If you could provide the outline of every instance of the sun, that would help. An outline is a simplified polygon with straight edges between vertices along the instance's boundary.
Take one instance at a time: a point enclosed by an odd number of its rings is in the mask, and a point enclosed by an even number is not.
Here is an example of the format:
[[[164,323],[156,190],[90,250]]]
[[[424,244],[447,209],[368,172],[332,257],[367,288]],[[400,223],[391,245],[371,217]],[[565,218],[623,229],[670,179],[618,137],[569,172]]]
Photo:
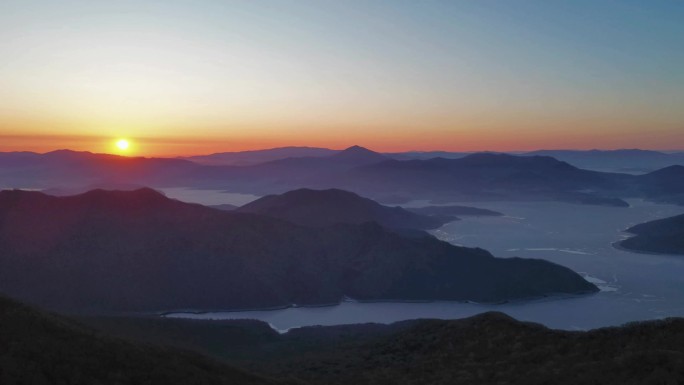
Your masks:
[[[126,139],[120,139],[116,142],[116,146],[119,150],[124,151],[128,150],[130,146],[130,142]]]

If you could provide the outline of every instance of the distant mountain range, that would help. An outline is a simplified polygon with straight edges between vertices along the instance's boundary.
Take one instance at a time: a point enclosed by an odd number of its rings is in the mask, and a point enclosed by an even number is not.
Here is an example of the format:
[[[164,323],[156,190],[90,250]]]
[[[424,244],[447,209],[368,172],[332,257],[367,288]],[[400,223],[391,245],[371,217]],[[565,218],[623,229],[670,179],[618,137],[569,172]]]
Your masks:
[[[632,173],[641,174],[674,165],[684,165],[684,152],[668,153],[647,150],[633,149],[623,149],[619,150],[590,150],[586,151],[574,150],[542,150],[525,153],[524,155],[533,155],[550,156],[573,165],[580,168],[603,171]]]
[[[598,171],[634,173],[640,174],[649,172],[672,165],[684,165],[684,152],[665,152],[635,149],[619,149],[617,150],[543,150],[509,153],[513,155],[538,156],[549,156],[569,163],[577,167]],[[262,150],[235,152],[228,152],[181,158],[198,163],[208,165],[253,165],[270,161],[294,157],[323,157],[333,155],[342,151],[333,149],[310,147],[285,147]],[[458,159],[472,154],[476,152],[422,151],[409,151],[405,152],[383,153],[387,158],[398,160],[424,160],[436,158]]]
[[[346,296],[360,300],[452,300],[499,301],[540,296],[552,293],[588,293],[598,289],[570,270],[546,261],[514,258],[496,259],[485,250],[453,246],[429,236],[404,237],[371,222],[359,225],[343,224],[320,228],[302,227],[282,220],[259,215],[219,210],[172,200],[153,190],[144,189],[131,192],[95,190],[78,196],[54,197],[38,192],[0,191],[0,291],[19,299],[53,309],[76,311],[154,311],[178,309],[237,309],[337,303]]]
[[[206,165],[231,165],[238,166],[253,165],[287,158],[310,157],[321,157],[333,155],[340,151],[325,148],[309,147],[282,147],[280,148],[234,152],[225,152],[206,155],[202,155],[178,158]]]
[[[285,158],[247,166],[204,165],[180,159],[132,158],[96,154],[61,151],[45,154],[21,153],[0,153],[0,187],[48,188],[72,192],[85,189],[84,186],[141,185],[156,187],[183,187],[222,190],[260,195],[277,194],[300,188],[326,189],[335,188],[351,191],[383,202],[400,203],[415,199],[430,200],[441,203],[462,201],[505,200],[549,200],[598,205],[627,206],[623,198],[644,198],[656,201],[684,204],[684,166],[671,166],[643,175],[636,175],[585,170],[548,156],[520,156],[490,153],[470,154],[457,159],[438,158],[411,160],[398,160],[357,146],[328,155]]]
[[[684,215],[671,217],[652,221],[633,226],[625,231],[635,235],[632,237],[620,242],[619,246],[635,251],[646,252],[684,255]]]

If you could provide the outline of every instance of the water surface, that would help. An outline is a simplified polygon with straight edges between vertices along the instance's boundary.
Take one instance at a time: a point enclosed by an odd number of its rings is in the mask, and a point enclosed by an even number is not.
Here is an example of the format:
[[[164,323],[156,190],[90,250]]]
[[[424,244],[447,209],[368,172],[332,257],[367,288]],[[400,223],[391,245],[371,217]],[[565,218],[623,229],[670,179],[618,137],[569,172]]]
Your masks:
[[[249,318],[263,320],[279,330],[311,325],[329,325],[370,322],[388,323],[406,319],[425,318],[453,319],[466,317],[487,311],[501,311],[521,320],[538,322],[554,328],[569,329],[585,329],[622,324],[626,322],[684,315],[684,256],[640,254],[614,248],[612,244],[627,236],[622,230],[638,223],[684,213],[684,207],[633,200],[630,208],[603,207],[552,202],[534,203],[515,202],[457,203],[491,209],[506,214],[502,217],[463,217],[462,221],[452,222],[433,232],[440,239],[459,245],[484,247],[499,257],[521,257],[545,259],[568,267],[580,273],[601,288],[601,292],[593,295],[561,299],[557,298],[493,305],[450,302],[412,303],[367,303],[345,302],[337,306],[310,308],[295,307],[280,310],[206,313],[200,314],[175,313],[168,316],[213,319],[239,319]]]

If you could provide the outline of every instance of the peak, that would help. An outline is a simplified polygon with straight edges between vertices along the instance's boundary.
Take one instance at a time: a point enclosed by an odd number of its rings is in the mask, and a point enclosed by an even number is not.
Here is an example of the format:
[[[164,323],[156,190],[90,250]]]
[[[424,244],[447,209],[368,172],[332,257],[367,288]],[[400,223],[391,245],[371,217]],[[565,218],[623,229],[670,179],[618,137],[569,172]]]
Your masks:
[[[346,159],[350,159],[368,161],[381,161],[387,158],[383,155],[368,149],[357,145],[354,145],[332,156],[334,157]]]
[[[341,153],[368,153],[377,154],[377,153],[366,148],[357,145],[353,145],[353,146],[347,148],[341,151]]]
[[[352,192],[344,190],[331,188],[331,189],[320,190],[305,188],[300,188],[302,189],[292,190],[279,195],[274,195],[269,197],[269,199],[279,200],[292,199],[301,199],[309,203],[313,201],[333,201],[346,200],[344,201],[353,200],[364,200],[366,199]]]

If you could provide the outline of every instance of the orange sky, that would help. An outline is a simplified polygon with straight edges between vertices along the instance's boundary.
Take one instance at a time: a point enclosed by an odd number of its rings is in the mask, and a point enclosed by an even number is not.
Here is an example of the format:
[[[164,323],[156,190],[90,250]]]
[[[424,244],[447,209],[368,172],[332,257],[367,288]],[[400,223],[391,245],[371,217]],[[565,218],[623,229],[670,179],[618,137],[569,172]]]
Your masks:
[[[608,149],[633,148],[671,150],[681,149],[678,131],[655,131],[644,133],[634,132],[629,135],[609,133],[595,135],[589,139],[585,133],[560,132],[550,132],[541,135],[534,130],[520,130],[517,135],[491,135],[475,136],[467,130],[459,132],[448,131],[439,133],[414,131],[410,130],[402,132],[362,130],[349,130],[348,134],[340,135],[336,130],[327,135],[314,136],[293,134],[282,137],[253,136],[247,135],[204,137],[191,136],[143,137],[132,135],[110,136],[82,135],[75,136],[42,134],[24,135],[0,135],[0,151],[23,151],[46,152],[58,149],[67,149],[134,156],[169,157],[204,154],[227,151],[238,151],[289,146],[307,146],[340,149],[357,144],[381,152],[395,152],[416,150],[475,151],[523,151],[539,149]],[[114,144],[122,138],[130,140],[131,148],[123,153]]]
[[[0,2],[0,151],[49,151],[63,148],[101,152],[117,152],[113,144],[119,138],[130,138],[132,145],[126,155],[171,156],[291,146],[318,146],[338,149],[357,144],[379,151],[434,150],[467,151],[507,151],[570,148],[581,149],[604,148],[683,149],[684,141],[684,52],[681,48],[683,6],[677,2],[652,3],[576,1],[569,4],[543,1],[516,2],[370,1],[325,2],[302,0],[296,2],[260,1],[223,2],[205,1],[74,0],[67,2],[24,0]]]

